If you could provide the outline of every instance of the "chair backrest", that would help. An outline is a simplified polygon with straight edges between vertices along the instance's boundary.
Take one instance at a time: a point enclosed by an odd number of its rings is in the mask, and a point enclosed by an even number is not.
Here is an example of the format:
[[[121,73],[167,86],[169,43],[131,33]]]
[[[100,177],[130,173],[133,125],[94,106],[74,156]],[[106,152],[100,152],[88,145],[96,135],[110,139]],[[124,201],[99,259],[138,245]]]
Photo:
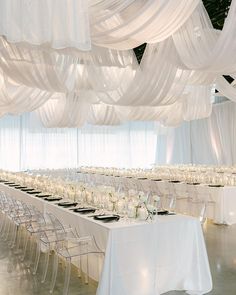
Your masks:
[[[212,188],[211,188],[206,185],[200,185],[196,187],[197,195],[199,201],[203,201],[207,203],[210,202],[212,202]]]
[[[189,199],[189,200],[193,201],[196,200],[197,197],[196,186],[192,184],[187,184],[187,191]]]
[[[168,195],[169,193],[169,182],[167,181],[160,181],[155,183],[157,183],[157,185],[158,189],[161,195]]]
[[[198,185],[188,184],[187,186],[189,195],[189,199],[191,202],[191,215],[197,217],[202,224],[205,222],[206,218],[207,199],[206,195],[203,190],[204,186]]]
[[[179,183],[175,183],[173,184],[175,189],[176,198],[179,199],[187,199],[188,197],[188,193],[187,184],[183,182]]]

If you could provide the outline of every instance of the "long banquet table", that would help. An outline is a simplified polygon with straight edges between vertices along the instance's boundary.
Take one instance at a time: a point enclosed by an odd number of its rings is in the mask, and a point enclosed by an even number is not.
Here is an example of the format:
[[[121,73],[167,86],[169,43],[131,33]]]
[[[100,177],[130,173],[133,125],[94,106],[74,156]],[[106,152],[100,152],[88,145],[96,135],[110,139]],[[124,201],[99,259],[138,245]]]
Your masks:
[[[217,224],[222,224],[231,225],[236,223],[236,186],[230,186],[226,185],[221,187],[214,186],[210,186],[206,184],[201,184],[193,186],[197,191],[200,186],[204,187],[205,193],[205,198],[208,203],[207,208],[206,214],[208,218],[213,220]],[[168,180],[156,181],[149,179],[130,177],[125,177],[121,176],[115,179],[127,186],[134,184],[139,187],[145,187],[145,182],[147,181],[152,182],[152,186],[157,189],[157,193],[160,186],[164,183],[168,185],[169,181]],[[77,172],[79,180],[83,175],[89,175],[89,179],[93,181],[97,176],[99,174],[91,173],[81,173]],[[109,184],[110,179],[110,175],[103,175],[103,180],[104,184]],[[179,206],[185,207],[184,200],[177,200]],[[181,182],[183,186],[187,184],[182,182]]]
[[[78,214],[54,204],[2,184],[0,184],[0,190],[26,203],[31,204],[38,208],[39,210],[51,212],[57,216],[66,225],[70,225],[78,229],[82,235],[93,235],[98,245],[105,253],[103,264],[99,266],[99,259],[93,261],[92,276],[99,281],[96,295],[158,295],[173,290],[186,290],[188,294],[204,294],[208,292],[212,289],[212,281],[206,249],[201,227],[199,221],[195,218],[179,215],[159,216],[151,223],[138,221],[130,223],[124,220],[114,223],[103,223],[94,220],[90,217]],[[101,267],[101,273],[99,278],[99,267]]]

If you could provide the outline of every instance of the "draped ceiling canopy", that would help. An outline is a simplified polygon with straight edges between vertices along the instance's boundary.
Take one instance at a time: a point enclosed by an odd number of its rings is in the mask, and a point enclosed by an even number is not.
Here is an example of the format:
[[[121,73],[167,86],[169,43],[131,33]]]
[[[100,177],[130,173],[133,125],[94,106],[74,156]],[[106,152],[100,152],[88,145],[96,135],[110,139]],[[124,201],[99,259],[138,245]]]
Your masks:
[[[45,127],[79,127],[86,123],[98,125],[116,125],[129,120],[156,120],[167,126],[176,126],[185,120],[192,120],[210,116],[212,108],[212,98],[216,89],[231,100],[236,102],[236,89],[233,83],[229,84],[222,75],[236,76],[236,45],[234,41],[236,36],[236,0],[232,0],[231,6],[222,31],[214,29],[201,0],[66,0],[0,0],[0,115],[35,111]],[[141,62],[139,65],[132,49],[144,43],[148,43]]]

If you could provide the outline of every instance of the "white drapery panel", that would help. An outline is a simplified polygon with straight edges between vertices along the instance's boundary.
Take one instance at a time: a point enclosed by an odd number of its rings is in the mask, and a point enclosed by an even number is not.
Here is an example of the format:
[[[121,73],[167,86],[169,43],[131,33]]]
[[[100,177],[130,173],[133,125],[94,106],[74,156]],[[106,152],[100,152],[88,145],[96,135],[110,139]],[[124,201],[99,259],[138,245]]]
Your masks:
[[[30,112],[35,110],[42,106],[48,99],[52,97],[52,93],[35,88],[30,88],[26,86],[18,84],[11,80],[4,77],[4,78],[0,75],[0,117],[8,113],[16,115],[26,112]],[[1,82],[2,78],[2,84]]]
[[[79,138],[78,149],[79,163],[80,165],[120,167],[150,167],[150,165],[154,163],[155,159],[156,139],[156,135],[154,131],[153,123],[149,122],[132,122],[119,126],[112,127],[104,126],[88,126],[79,130]]]
[[[4,38],[0,37],[0,65],[5,74],[16,82],[27,86],[41,89],[45,91],[66,93],[75,91],[76,92],[82,89],[90,90],[92,86],[95,91],[101,91],[101,85],[103,90],[114,90],[120,83],[120,79],[128,78],[131,72],[137,69],[138,65],[135,57],[133,51],[120,51],[95,47],[94,46],[92,51],[73,54],[68,54],[66,50],[60,53],[55,50],[46,50],[32,46],[13,44],[7,42]],[[99,80],[97,77],[99,74]]]
[[[10,116],[6,116],[0,119],[0,169],[20,170],[44,168],[68,168],[77,167],[81,165],[99,165],[125,167],[148,167],[155,162],[156,140],[156,135],[152,122],[135,122],[112,127],[106,126],[96,126],[88,125],[80,129],[74,128],[44,128],[40,123],[35,115],[31,114],[27,114],[18,117]]]
[[[8,12],[5,17],[17,18],[15,24],[25,17],[15,34],[21,35],[13,45],[1,36],[0,41],[0,65],[4,73],[4,81],[11,81],[11,87],[4,87],[0,98],[2,113],[20,113],[40,107],[38,112],[45,127],[81,127],[85,122],[101,125],[115,125],[131,120],[158,120],[166,126],[177,126],[184,120],[200,119],[209,116],[211,112],[211,87],[216,80],[216,87],[232,100],[236,100],[236,90],[220,78],[224,73],[234,76],[236,65],[234,54],[235,50],[233,43],[236,23],[236,0],[233,0],[223,31],[219,32],[213,29],[203,4],[199,0],[137,1],[132,0],[112,1],[89,1],[88,6],[81,0],[76,4],[71,0],[68,6],[80,9],[76,17],[85,14],[81,21],[84,26],[84,34],[89,33],[85,30],[87,18],[89,18],[91,35],[96,46],[92,46],[90,52],[80,52],[77,46],[64,45],[62,50],[51,41],[46,41],[44,46],[32,46],[42,44],[43,32],[37,30],[39,19],[35,16],[38,5],[37,1],[11,1],[7,4],[0,0],[0,7]],[[48,28],[47,38],[55,40],[62,38],[69,27],[54,32],[48,20],[54,17],[53,7],[56,1],[43,0],[39,12],[46,10],[45,17]],[[118,50],[135,46],[135,42],[142,43],[149,40],[141,64],[138,65],[131,50],[126,51]],[[77,25],[72,10],[62,8],[65,3],[59,0],[57,8],[65,18],[71,17],[71,26]],[[14,34],[6,24],[1,28],[6,36]],[[80,35],[74,30],[68,38],[74,40]],[[32,28],[24,28],[28,18],[33,21]],[[23,101],[22,88],[27,94],[27,100]],[[23,84],[18,91],[13,91],[17,84]],[[29,41],[34,37],[42,41]],[[14,10],[8,10],[14,3]],[[115,49],[96,47],[98,45]],[[34,28],[35,35],[31,36]]]
[[[114,0],[97,1],[91,0],[39,0],[35,1],[29,0],[0,0],[0,34],[6,37],[9,41],[14,43],[27,42],[31,44],[55,48],[74,48],[82,50],[89,50],[91,47],[91,43],[101,46],[119,49],[130,49],[147,42],[155,42],[163,40],[171,35],[186,21],[198,4],[200,0],[179,0],[178,2],[174,0],[149,0],[145,1],[137,0],[124,0],[120,1]]]
[[[66,96],[62,94],[55,95],[49,100],[41,107],[37,111],[44,126],[50,128],[55,127],[61,127],[59,128],[68,127],[70,128],[75,127],[81,127],[86,121],[87,116],[90,109],[90,105],[78,99],[77,95],[72,93]]]
[[[211,88],[208,86],[203,86],[201,87],[190,87],[188,88],[191,93],[186,94],[182,101],[167,105],[154,107],[146,106],[140,107],[142,106],[115,106],[103,104],[89,104],[88,100],[92,99],[90,95],[86,100],[86,95],[67,95],[67,96],[59,94],[54,96],[42,106],[36,110],[36,112],[45,127],[80,127],[86,122],[93,125],[118,125],[128,121],[158,121],[167,126],[179,126],[184,120],[186,121],[208,117],[211,113],[212,109],[211,94]]]
[[[200,0],[179,0],[178,2],[174,0],[149,0],[145,1],[137,0],[132,0],[114,1],[106,0],[101,2],[97,1],[90,1],[89,11],[91,19],[91,30],[92,42],[100,46],[121,49],[130,49],[138,46],[144,43],[155,43],[164,40],[173,34],[190,16],[198,4]]]
[[[75,47],[84,50],[88,50],[91,48],[88,11],[87,1],[83,0],[42,0],[38,1],[24,0],[0,0],[0,34],[6,37],[9,41],[14,43],[25,42],[36,45],[40,45],[55,48]]]
[[[21,134],[21,121],[19,116],[8,116],[10,117],[1,118],[0,121],[0,164],[2,169],[8,169],[14,171],[14,170],[18,170],[21,165],[21,152],[20,148]]]
[[[159,164],[189,163],[204,164],[222,164],[229,165],[236,164],[236,107],[234,103],[227,102],[214,105],[212,114],[210,118],[183,123],[180,127],[174,128],[165,127],[147,122],[134,122],[112,127],[106,126],[96,126],[88,125],[80,129],[72,128],[53,128],[47,129],[42,126],[34,115],[25,115],[16,117],[10,116],[0,119],[0,168],[15,170],[24,169],[76,167],[80,165],[130,167],[148,167],[155,162]]]
[[[214,105],[212,114],[209,118],[205,119],[188,122],[183,123],[179,128],[164,128],[161,133],[159,128],[159,134],[157,139],[157,143],[156,163],[161,164],[193,163],[198,164],[232,165],[236,164],[236,128],[235,130],[236,122],[235,120],[236,116],[236,107],[234,103],[230,102],[226,102],[220,104]]]
[[[231,40],[235,40],[236,24],[236,1],[232,0],[228,15],[225,21],[224,26],[222,31],[214,30],[208,15],[202,3],[201,3],[186,22],[172,37],[181,60],[187,68],[194,70],[198,70],[223,74],[231,74],[235,73],[236,65],[236,60],[235,56],[236,44]]]

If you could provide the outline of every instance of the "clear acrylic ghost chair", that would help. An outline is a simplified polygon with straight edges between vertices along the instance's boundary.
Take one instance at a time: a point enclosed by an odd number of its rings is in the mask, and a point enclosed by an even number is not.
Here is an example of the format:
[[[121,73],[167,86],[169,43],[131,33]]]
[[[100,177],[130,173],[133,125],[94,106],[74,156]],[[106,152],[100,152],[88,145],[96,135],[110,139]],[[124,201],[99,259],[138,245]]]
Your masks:
[[[22,226],[25,227],[28,223],[32,222],[34,217],[28,206],[23,202],[16,200],[13,199],[14,209],[9,213],[9,217],[11,220],[11,226],[12,238],[9,245],[12,249],[16,246],[17,253],[18,252],[20,243],[22,230]]]
[[[206,216],[207,200],[208,199],[207,196],[206,189],[204,186],[200,186],[188,184],[187,188],[188,188],[189,199],[191,204],[190,207],[190,215],[191,215],[198,218],[202,225],[203,224],[204,224],[206,220]]]
[[[5,198],[5,202],[3,206],[3,211],[5,215],[4,223],[2,233],[2,237],[4,241],[8,241],[10,238],[12,231],[14,232],[14,223],[13,219],[18,215],[21,214],[21,203],[13,198],[9,196],[6,196]]]
[[[112,186],[114,186],[115,182],[115,177],[112,175],[108,175],[107,178],[107,185]]]
[[[14,248],[16,245],[16,249],[15,253],[18,253],[19,249],[19,244],[21,237],[21,226],[24,225],[29,222],[32,218],[31,214],[29,213],[27,205],[24,203],[11,197],[1,194],[1,207],[5,215],[5,218],[2,224],[2,230],[1,228],[2,236],[6,242],[7,241],[9,240],[9,244],[10,248]]]
[[[112,185],[115,189],[116,191],[118,189],[120,182],[120,177],[118,176],[112,176],[112,180],[111,183],[112,181],[111,187]]]
[[[197,200],[200,208],[198,209],[199,211],[199,219],[202,224],[204,224],[207,220],[207,212],[209,208],[210,210],[210,206],[213,206],[213,212],[215,208],[215,201],[212,199],[211,188],[207,186],[201,185],[198,186],[196,186]]]
[[[176,211],[180,213],[188,215],[190,211],[190,200],[189,195],[187,189],[187,184],[183,182],[179,182],[181,183],[173,183],[173,189],[175,193],[176,199]]]
[[[50,253],[54,250],[56,241],[57,242],[62,241],[66,238],[67,234],[71,232],[72,231],[71,227],[66,228],[60,223],[56,217],[55,217],[50,213],[45,213],[44,215],[44,219],[47,226],[43,226],[38,232],[36,243],[36,252],[34,264],[33,273],[35,275],[37,271],[41,253],[42,248],[43,248],[45,253],[44,268],[41,282],[43,283],[45,281],[48,269],[49,257]],[[55,231],[56,231],[61,234],[56,235]]]
[[[128,179],[129,181],[129,186],[132,190],[133,189],[137,191],[140,191],[142,188],[140,184],[138,179],[133,177]]]
[[[141,186],[141,190],[147,194],[150,194],[151,190],[151,184],[152,186],[151,180],[147,179],[142,179],[144,180],[139,180],[140,186]]]
[[[153,180],[150,180],[150,193],[149,200],[150,204],[155,205],[158,209],[159,210],[163,209],[163,200],[162,195],[157,184],[157,181]]]
[[[156,184],[162,199],[162,205],[163,209],[170,210],[170,211],[174,211],[175,210],[176,200],[175,195],[172,188],[172,183],[171,183],[167,181],[157,181]]]
[[[122,193],[127,194],[128,192],[128,190],[125,182],[121,179],[118,186],[116,190],[118,193]]]
[[[129,189],[128,191],[128,195],[129,199],[134,199],[138,198],[139,192],[138,191],[133,189]]]
[[[10,209],[11,201],[9,204],[6,194],[4,192],[0,192],[0,202],[1,218],[1,222],[0,235],[2,238],[4,237],[7,224],[8,221],[7,216],[8,213]]]
[[[65,261],[66,266],[65,271],[65,275],[63,291],[63,295],[67,295],[68,293],[70,278],[71,268],[71,264],[74,258],[77,262],[80,257],[80,266],[82,269],[81,262],[82,257],[85,257],[86,261],[85,271],[85,283],[88,283],[89,273],[89,254],[100,254],[104,255],[104,253],[99,249],[93,236],[89,236],[79,237],[76,233],[72,231],[68,232],[65,230],[55,230],[55,235],[57,240],[55,244],[54,250],[55,252],[53,264],[53,268],[52,279],[50,287],[50,293],[53,293],[56,281],[58,269],[59,257]],[[51,215],[52,221],[54,223],[59,224],[60,222],[55,216]]]
[[[12,209],[13,206],[12,201],[5,193],[1,192],[1,215],[2,219],[1,228],[1,237],[4,241],[5,240],[7,231],[9,226],[10,221],[8,217],[9,214]]]
[[[30,242],[33,236],[35,238],[36,248],[34,264],[33,269],[33,274],[35,275],[37,271],[40,258],[41,250],[43,244],[45,251],[45,257],[43,274],[41,282],[44,282],[45,280],[48,268],[49,256],[50,252],[54,249],[53,247],[56,241],[58,242],[57,238],[55,234],[55,230],[63,232],[71,232],[71,227],[65,228],[59,222],[55,222],[56,218],[52,218],[50,213],[44,213],[38,212],[38,219],[36,223],[32,223],[30,227],[27,229],[30,233],[31,238]],[[31,243],[30,258],[30,263],[32,260],[32,256],[33,252],[32,245],[32,241]],[[59,240],[61,241],[62,236]]]
[[[33,214],[35,218],[35,219],[28,223],[25,227],[26,232],[26,236],[23,247],[23,254],[21,259],[22,261],[25,259],[27,251],[29,244],[30,253],[29,257],[29,262],[28,267],[32,262],[33,264],[33,257],[35,242],[36,244],[36,252],[37,254],[38,246],[38,239],[41,233],[47,231],[51,232],[54,231],[54,225],[52,224],[50,219],[46,219],[44,214],[33,207],[31,207],[31,209],[34,213]],[[35,273],[37,269],[35,266],[34,267],[33,273]],[[35,265],[36,261],[34,264]]]

